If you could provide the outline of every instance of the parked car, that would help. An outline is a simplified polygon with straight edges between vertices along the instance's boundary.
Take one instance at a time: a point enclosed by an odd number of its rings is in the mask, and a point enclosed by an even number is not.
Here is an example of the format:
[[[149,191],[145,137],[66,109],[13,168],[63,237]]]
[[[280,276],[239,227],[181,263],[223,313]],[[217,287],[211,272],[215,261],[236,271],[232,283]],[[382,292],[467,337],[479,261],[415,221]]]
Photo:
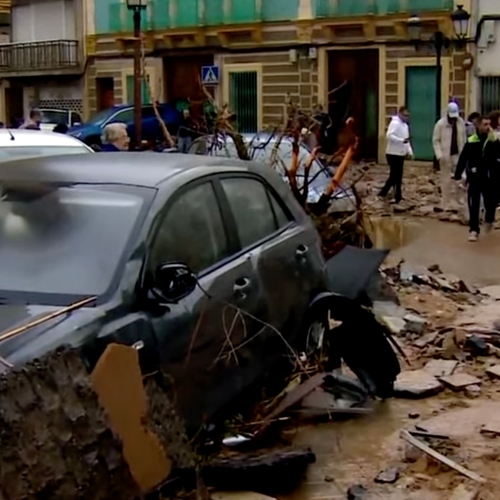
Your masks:
[[[95,301],[59,318],[48,318],[20,334],[0,342],[0,357],[17,366],[67,343],[79,348],[91,368],[109,343],[118,342],[137,347],[143,373],[151,373],[164,366],[174,382],[179,406],[189,425],[194,425],[224,406],[279,359],[291,355],[284,341],[301,350],[310,332],[325,324],[326,315],[310,307],[318,297],[328,295],[325,266],[316,229],[279,176],[268,168],[236,160],[186,155],[150,155],[146,164],[142,153],[47,157],[0,164],[0,331],[23,325],[75,302],[95,297]]]
[[[69,128],[80,125],[82,121],[80,114],[74,111],[57,109],[47,108],[41,108],[39,109],[42,114],[42,121],[40,125],[41,130],[48,131],[53,131],[54,127],[58,125],[64,125]]]
[[[66,135],[49,132],[25,129],[0,129],[0,162],[33,157],[61,155],[93,153],[93,150],[80,141],[72,137]]]
[[[292,139],[287,137],[282,139],[277,151],[280,162],[272,162],[272,156],[276,151],[277,135],[272,136],[266,132],[256,134],[244,134],[243,138],[248,148],[251,160],[257,162],[268,165],[274,163],[276,169],[284,181],[289,182],[283,168],[291,167],[292,155]],[[198,138],[191,147],[190,152],[194,154],[201,154],[220,157],[238,158],[238,153],[235,145],[231,137],[213,136]],[[314,203],[318,202],[325,189],[332,180],[333,169],[324,165],[318,158],[312,164],[309,175],[308,203]],[[351,190],[341,187],[335,192],[333,209],[342,212],[350,212],[356,209],[355,197]],[[311,152],[305,145],[301,143],[299,155],[300,166],[297,175],[298,187],[302,188],[304,177],[304,167]]]
[[[69,130],[69,134],[89,145],[100,145],[103,128],[110,123],[119,122],[124,122],[127,126],[129,136],[133,139],[135,135],[134,114],[134,109],[133,105],[122,105],[113,107],[102,111],[98,113],[90,120],[86,123],[73,127]],[[142,137],[146,140],[154,140],[162,136],[161,129],[157,119],[152,105],[144,105],[142,109]],[[162,117],[172,134],[176,134],[180,118],[180,113],[172,106],[168,104],[160,104],[158,107]]]

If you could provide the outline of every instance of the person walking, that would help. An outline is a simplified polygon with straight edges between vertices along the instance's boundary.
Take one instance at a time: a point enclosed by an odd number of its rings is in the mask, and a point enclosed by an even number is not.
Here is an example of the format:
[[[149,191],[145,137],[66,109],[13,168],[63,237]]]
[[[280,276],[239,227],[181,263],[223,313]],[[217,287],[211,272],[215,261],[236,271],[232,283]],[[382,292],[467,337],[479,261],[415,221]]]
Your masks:
[[[467,135],[465,122],[460,116],[458,105],[454,102],[450,102],[447,107],[446,115],[437,122],[434,129],[433,138],[433,146],[436,159],[439,161],[440,171],[441,199],[441,208],[446,211],[458,210],[459,200],[459,195],[457,187],[453,180],[453,176],[457,166],[459,157],[467,141]]]
[[[481,117],[480,113],[478,112],[472,112],[467,119],[466,124],[466,128],[467,138],[471,137],[472,135],[476,133],[476,130],[478,126],[478,121]]]
[[[393,117],[389,125],[386,136],[387,140],[386,156],[390,169],[390,173],[389,178],[380,192],[379,196],[385,198],[393,187],[394,189],[394,201],[397,205],[402,199],[402,190],[403,170],[405,158],[413,158],[413,152],[410,141],[409,122],[409,112],[407,108],[403,106],[399,108],[397,115]]]
[[[490,232],[493,228],[498,198],[497,189],[500,176],[497,171],[500,160],[500,141],[491,128],[490,118],[482,117],[478,121],[477,132],[469,138],[459,158],[454,177],[457,182],[461,180],[465,171],[468,190],[467,193],[469,213],[469,241],[474,242],[478,241],[480,230],[479,222],[481,199],[483,199],[485,211],[485,231]]]
[[[42,116],[41,112],[37,109],[33,109],[30,111],[29,118],[18,128],[22,129],[37,130],[41,130],[40,125],[42,121]]]
[[[189,109],[184,109],[183,112],[178,132],[178,149],[180,153],[187,154],[189,151],[193,142],[193,139],[195,124],[191,116]]]

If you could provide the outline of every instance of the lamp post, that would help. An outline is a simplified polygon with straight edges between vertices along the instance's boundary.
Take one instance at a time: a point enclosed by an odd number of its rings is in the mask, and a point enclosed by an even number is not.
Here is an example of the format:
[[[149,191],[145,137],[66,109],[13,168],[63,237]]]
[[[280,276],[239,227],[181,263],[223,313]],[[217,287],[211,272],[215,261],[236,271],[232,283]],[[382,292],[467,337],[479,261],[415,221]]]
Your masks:
[[[455,39],[451,39],[445,36],[442,31],[436,31],[429,41],[434,48],[436,53],[436,94],[435,98],[436,112],[436,120],[441,119],[441,97],[442,75],[442,66],[441,61],[443,49],[448,48],[454,43],[460,47],[467,43],[467,36],[469,27],[470,15],[463,7],[463,5],[458,5],[456,10],[450,16],[453,23],[455,34]],[[422,37],[422,23],[420,17],[415,14],[410,17],[407,22],[410,39],[413,41],[418,49],[419,44],[423,42]]]
[[[147,4],[147,0],[127,0],[127,7],[129,11],[133,12],[134,36],[134,122],[136,147],[140,147],[142,140],[142,85],[141,62],[141,19],[142,11],[146,9]]]

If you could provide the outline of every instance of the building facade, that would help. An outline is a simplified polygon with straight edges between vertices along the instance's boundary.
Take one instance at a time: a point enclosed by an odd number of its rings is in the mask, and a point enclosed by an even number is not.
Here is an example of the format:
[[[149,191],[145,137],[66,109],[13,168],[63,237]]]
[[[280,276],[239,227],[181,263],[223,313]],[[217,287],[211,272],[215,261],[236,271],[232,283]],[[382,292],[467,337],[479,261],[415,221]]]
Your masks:
[[[31,107],[45,107],[83,112],[84,98],[85,45],[86,35],[84,19],[86,15],[86,0],[13,0],[10,9],[10,39],[0,44],[0,77],[1,81],[0,104],[0,111],[2,122],[11,123],[16,119],[27,115]]]
[[[500,59],[498,56],[500,49],[500,2],[493,0],[475,0],[472,7],[473,21],[473,25],[480,27],[480,35],[477,40],[475,56],[473,95],[473,100],[477,110],[485,114],[495,110],[500,109]],[[483,20],[491,16],[498,16],[498,20]]]
[[[150,0],[143,15],[143,49],[146,72],[155,98],[172,102],[188,99],[195,101],[204,97],[200,84],[201,67],[213,65],[219,67],[219,80],[212,88],[221,101],[228,102],[240,117],[239,128],[246,132],[253,132],[282,121],[284,103],[289,96],[308,111],[318,104],[335,112],[335,103],[329,101],[329,92],[347,80],[353,86],[349,110],[355,116],[363,157],[382,160],[384,156],[386,125],[399,105],[407,104],[412,114],[412,133],[417,159],[432,160],[430,139],[435,118],[436,67],[434,48],[424,43],[417,49],[408,38],[407,21],[411,14],[418,13],[422,20],[423,34],[429,38],[438,30],[451,37],[453,30],[450,14],[456,6],[452,0]],[[132,14],[128,11],[124,0],[94,0],[93,15],[88,21],[87,109],[90,114],[113,103],[133,102],[133,55]],[[469,107],[469,75],[464,67],[465,49],[449,48],[443,55],[442,101],[444,106],[452,95],[466,111]]]

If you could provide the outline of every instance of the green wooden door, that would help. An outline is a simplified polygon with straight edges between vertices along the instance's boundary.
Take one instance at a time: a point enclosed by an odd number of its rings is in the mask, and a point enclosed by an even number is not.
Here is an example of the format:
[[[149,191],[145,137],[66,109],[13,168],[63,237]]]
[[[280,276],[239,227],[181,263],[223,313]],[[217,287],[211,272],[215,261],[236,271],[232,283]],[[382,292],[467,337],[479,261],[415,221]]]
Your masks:
[[[432,138],[435,122],[436,66],[411,66],[406,68],[406,100],[407,106],[410,112],[410,128],[411,140],[416,160],[432,161],[434,156],[432,142]]]
[[[127,104],[134,104],[134,79],[133,75],[127,75]],[[147,104],[151,103],[151,98],[149,93],[149,89],[147,83],[143,81],[142,84],[142,103]]]
[[[231,109],[235,112],[239,133],[254,133],[258,132],[258,76],[256,71],[245,71],[243,72],[231,72],[229,76],[230,78],[230,92],[229,97]]]

